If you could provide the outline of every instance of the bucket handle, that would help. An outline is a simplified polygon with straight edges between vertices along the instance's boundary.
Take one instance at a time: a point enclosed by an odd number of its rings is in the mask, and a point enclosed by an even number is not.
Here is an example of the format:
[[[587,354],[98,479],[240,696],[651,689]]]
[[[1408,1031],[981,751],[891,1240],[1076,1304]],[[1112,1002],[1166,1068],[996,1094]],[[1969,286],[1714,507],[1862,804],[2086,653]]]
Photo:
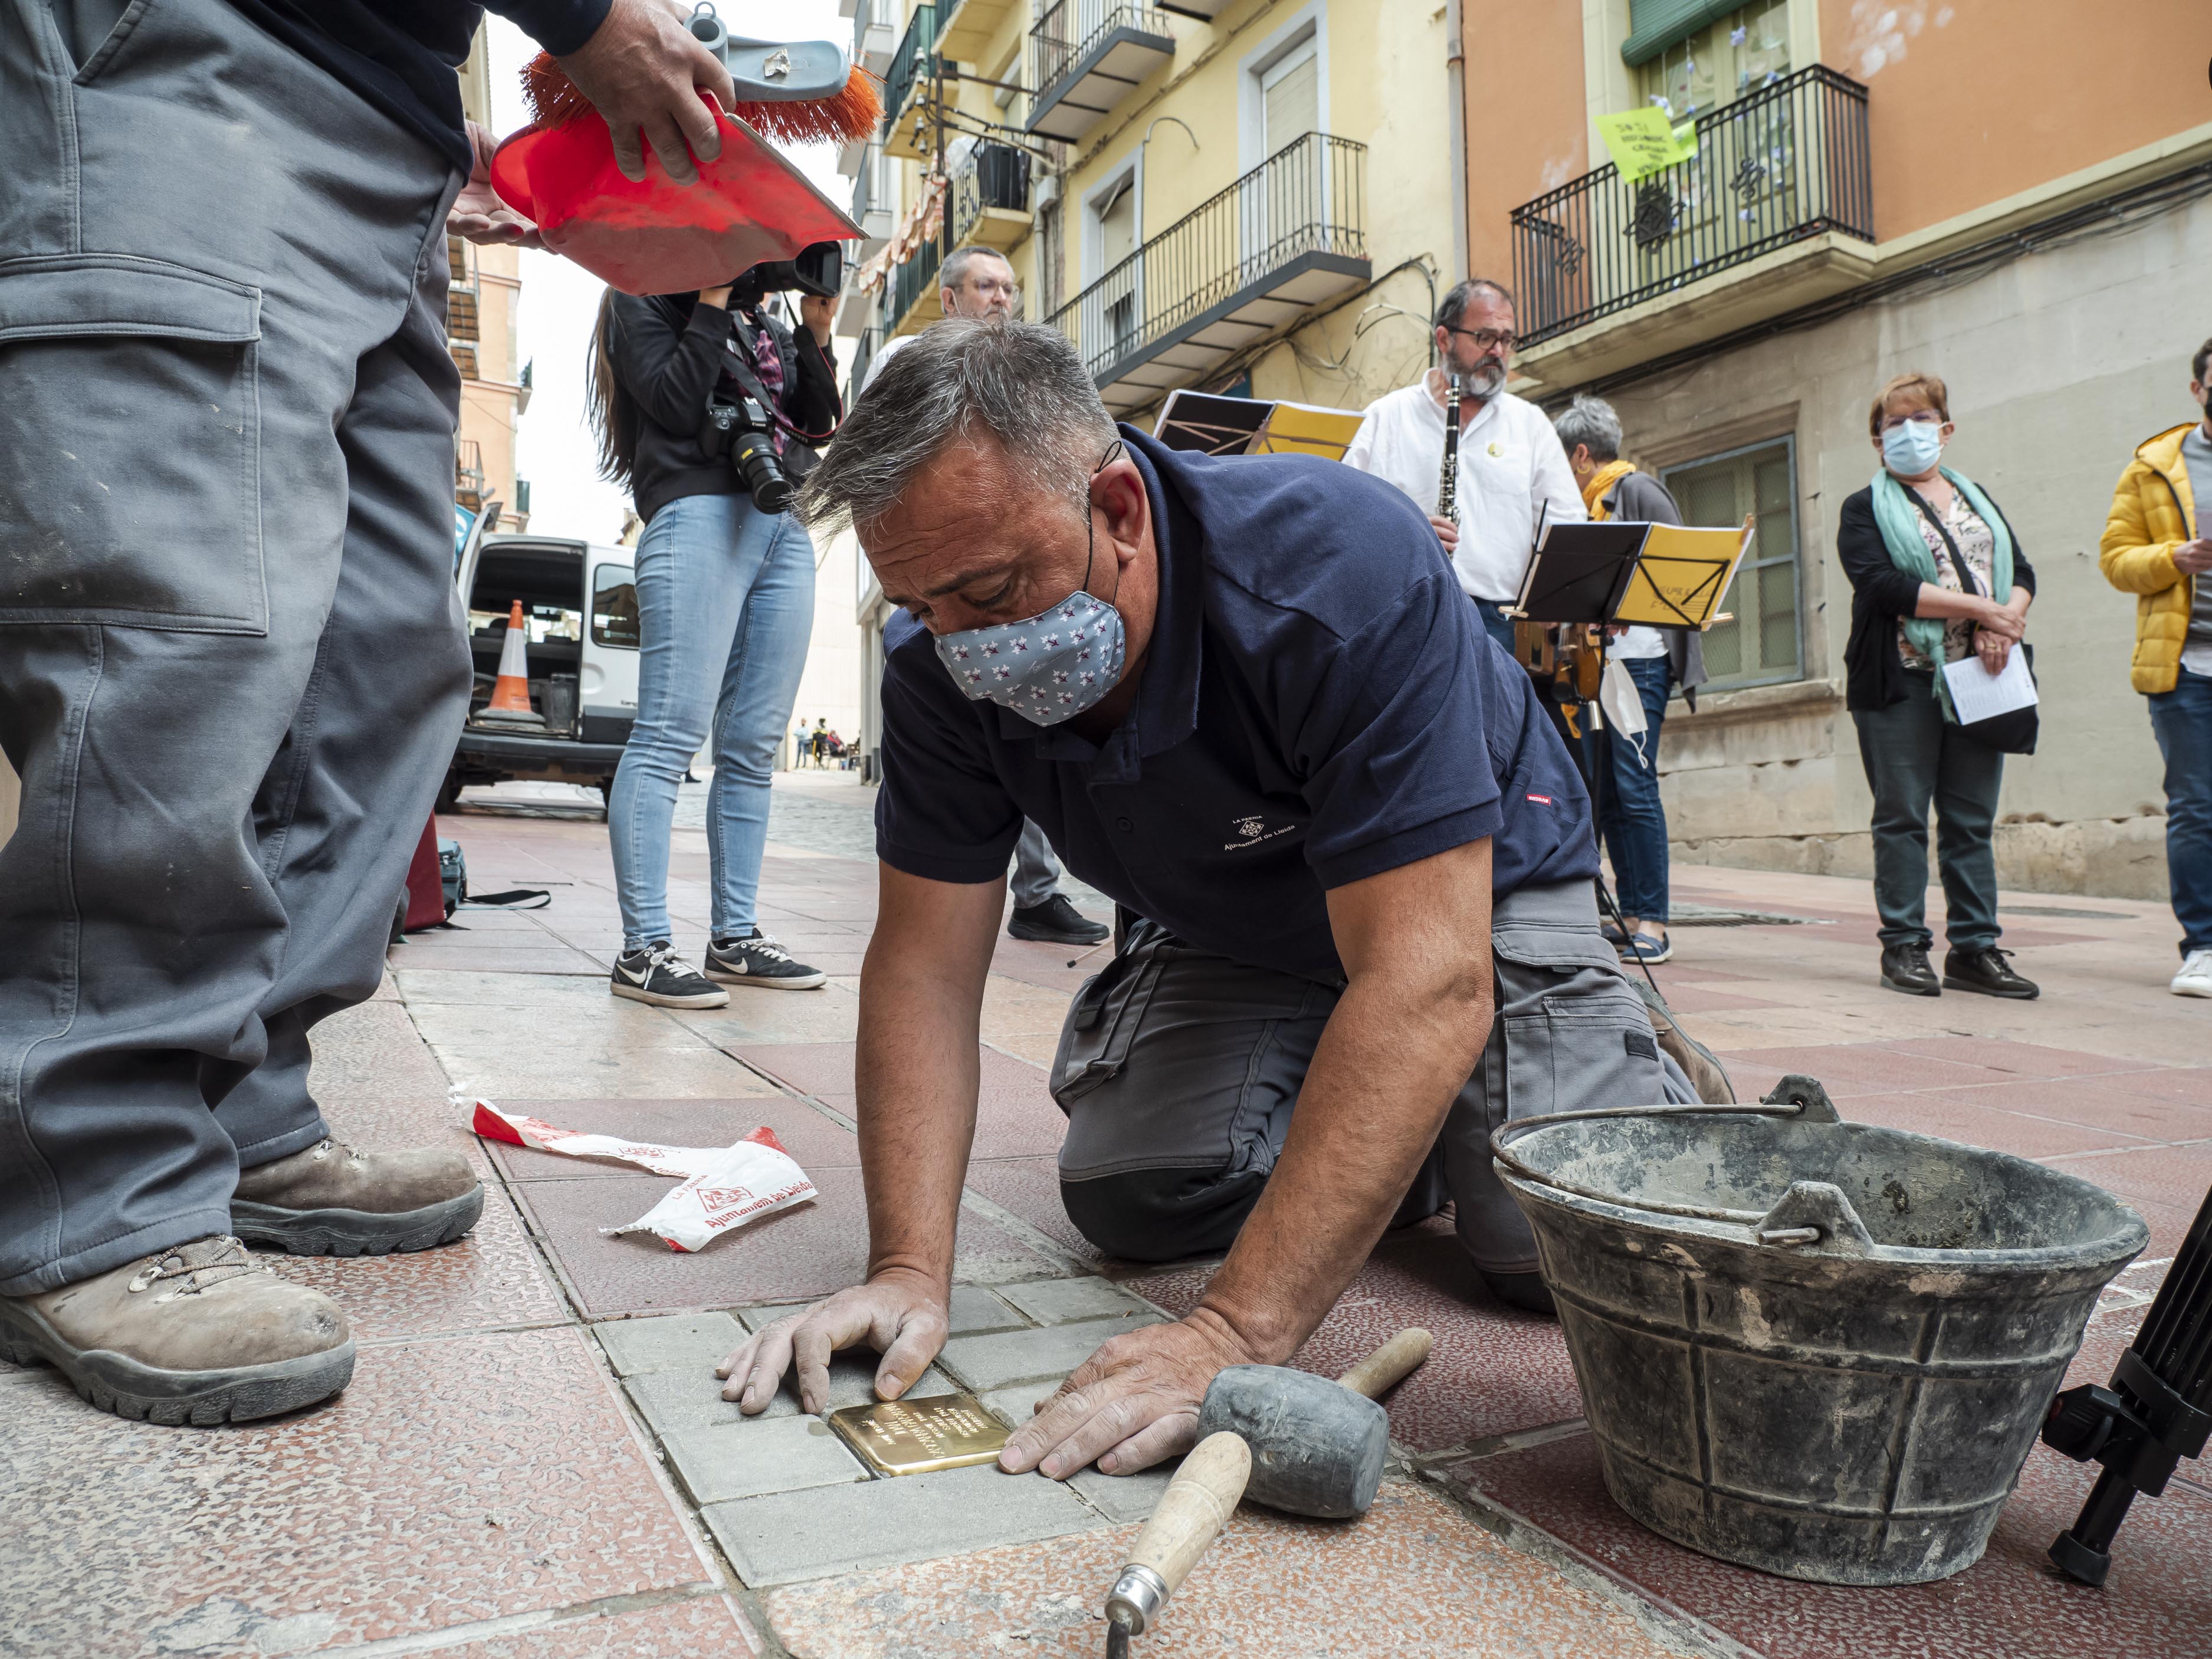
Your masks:
[[[1771,1093],[1755,1104],[1686,1103],[1589,1109],[1547,1114],[1511,1121],[1492,1132],[1491,1144],[1494,1161],[1528,1182],[1616,1206],[1697,1219],[1730,1223],[1750,1228],[1760,1243],[1784,1247],[1817,1243],[1826,1235],[1815,1225],[1774,1225],[1774,1211],[1757,1212],[1674,1203],[1653,1199],[1628,1199],[1576,1185],[1531,1167],[1509,1149],[1510,1142],[1534,1130],[1559,1123],[1596,1119],[1704,1115],[1790,1117],[1810,1122],[1838,1123],[1842,1119],[1820,1083],[1807,1075],[1785,1075]]]

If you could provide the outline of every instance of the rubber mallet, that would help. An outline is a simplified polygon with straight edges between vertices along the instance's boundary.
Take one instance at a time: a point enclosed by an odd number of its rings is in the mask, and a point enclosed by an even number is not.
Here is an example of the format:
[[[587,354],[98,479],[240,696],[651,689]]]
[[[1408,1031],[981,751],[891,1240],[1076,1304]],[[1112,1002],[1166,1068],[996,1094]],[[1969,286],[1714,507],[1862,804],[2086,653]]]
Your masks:
[[[1362,1516],[1374,1501],[1389,1448],[1389,1419],[1375,1399],[1423,1363],[1433,1346],[1431,1333],[1417,1328],[1401,1332],[1337,1381],[1285,1367],[1246,1365],[1226,1368],[1217,1375],[1203,1400],[1197,1431],[1202,1437],[1229,1431],[1249,1445],[1252,1462],[1248,1493],[1254,1500],[1290,1513],[1324,1519]]]
[[[1207,1437],[1188,1455],[1139,1534],[1105,1602],[1109,1659],[1127,1659],[1129,1638],[1146,1632],[1206,1548],[1221,1532],[1243,1493],[1253,1463],[1250,1450],[1237,1435],[1222,1431]]]

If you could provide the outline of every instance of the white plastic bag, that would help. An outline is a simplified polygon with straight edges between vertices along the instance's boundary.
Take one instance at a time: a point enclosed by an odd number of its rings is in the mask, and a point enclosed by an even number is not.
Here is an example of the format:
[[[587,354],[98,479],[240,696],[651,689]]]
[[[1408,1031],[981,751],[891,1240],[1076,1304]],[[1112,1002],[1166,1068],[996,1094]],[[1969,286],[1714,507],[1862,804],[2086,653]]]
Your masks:
[[[724,1232],[818,1196],[812,1182],[764,1125],[727,1147],[706,1149],[662,1146],[562,1129],[527,1115],[507,1114],[481,1097],[475,1102],[471,1127],[480,1136],[567,1156],[609,1158],[684,1180],[643,1216],[625,1226],[601,1230],[609,1236],[650,1231],[678,1252],[698,1251]]]

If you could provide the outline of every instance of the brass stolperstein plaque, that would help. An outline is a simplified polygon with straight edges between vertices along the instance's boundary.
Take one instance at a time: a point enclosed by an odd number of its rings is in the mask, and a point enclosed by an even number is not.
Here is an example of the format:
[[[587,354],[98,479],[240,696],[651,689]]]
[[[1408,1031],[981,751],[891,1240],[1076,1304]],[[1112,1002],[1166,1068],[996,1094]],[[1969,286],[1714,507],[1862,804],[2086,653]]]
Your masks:
[[[973,1395],[965,1393],[909,1401],[879,1401],[829,1413],[829,1424],[878,1475],[896,1476],[948,1469],[994,1462],[1010,1435]]]

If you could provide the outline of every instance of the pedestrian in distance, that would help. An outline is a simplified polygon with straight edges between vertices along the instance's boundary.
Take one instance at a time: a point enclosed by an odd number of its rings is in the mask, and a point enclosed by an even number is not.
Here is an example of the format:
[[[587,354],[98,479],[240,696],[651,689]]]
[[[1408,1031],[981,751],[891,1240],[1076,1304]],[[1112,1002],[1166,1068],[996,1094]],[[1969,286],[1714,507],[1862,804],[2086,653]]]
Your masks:
[[[1670,960],[1668,830],[1656,769],[1660,734],[1670,695],[1680,689],[1695,710],[1695,688],[1706,680],[1700,634],[1695,629],[1632,626],[1608,630],[1607,658],[1622,664],[1635,685],[1646,724],[1643,733],[1593,731],[1583,737],[1595,773],[1597,826],[1613,869],[1621,927],[1603,930],[1625,958],[1655,963]],[[1591,520],[1619,520],[1679,526],[1682,521],[1678,507],[1662,483],[1621,458],[1622,430],[1617,412],[1603,399],[1578,394],[1554,425]]]
[[[1006,932],[1015,939],[1073,946],[1091,946],[1104,941],[1111,929],[1080,913],[1060,889],[1061,867],[1044,832],[1026,821],[1015,847],[1010,887],[1012,902]],[[1011,264],[996,249],[972,245],[956,249],[944,259],[939,270],[939,302],[945,317],[1009,319],[1019,314],[1021,292]],[[901,336],[889,342],[871,359],[862,386],[863,393],[896,353],[919,336]]]
[[[2200,417],[2144,441],[2122,473],[2099,550],[2100,568],[2112,586],[2136,596],[2136,639],[2130,672],[2132,688],[2146,697],[2153,732],[2163,760],[2167,811],[2166,833],[2171,902],[2181,931],[2181,965],[2168,985],[2173,994],[2212,998],[2212,584],[2197,580],[2212,567],[2212,539],[2199,535],[2198,498],[2212,490],[2212,340],[2206,341],[2192,357],[2189,393]]]
[[[1846,657],[1846,693],[1874,804],[1871,826],[1883,985],[1907,994],[1938,996],[1945,988],[2024,1000],[2039,995],[2039,987],[2011,969],[1999,939],[1993,835],[2004,756],[1960,729],[1938,665],[1977,655],[1995,673],[2025,635],[2035,574],[2010,526],[1985,490],[1940,460],[1954,433],[1944,381],[1929,373],[1898,374],[1873,399],[1869,437],[1881,462],[1871,484],[1845,499],[1838,516],[1838,555],[1854,592]],[[1948,952],[1940,979],[1928,960],[1934,938],[1925,924],[1929,811],[1937,812],[1937,863],[1946,900]]]
[[[0,742],[23,781],[25,812],[0,861],[0,1358],[58,1366],[86,1400],[125,1418],[213,1425],[313,1407],[348,1385],[356,1347],[338,1302],[273,1272],[240,1241],[338,1257],[431,1248],[468,1232],[484,1200],[469,1163],[452,1151],[360,1152],[337,1143],[311,1091],[311,1028],[375,992],[404,874],[459,737],[471,675],[453,568],[453,455],[461,380],[446,337],[449,233],[513,244],[535,236],[489,191],[489,137],[464,122],[457,79],[483,8],[359,0],[348,6],[0,0]],[[729,105],[732,80],[667,6],[635,0],[498,0],[606,119],[624,172],[642,178],[641,137],[681,184],[720,148],[703,93]]]

